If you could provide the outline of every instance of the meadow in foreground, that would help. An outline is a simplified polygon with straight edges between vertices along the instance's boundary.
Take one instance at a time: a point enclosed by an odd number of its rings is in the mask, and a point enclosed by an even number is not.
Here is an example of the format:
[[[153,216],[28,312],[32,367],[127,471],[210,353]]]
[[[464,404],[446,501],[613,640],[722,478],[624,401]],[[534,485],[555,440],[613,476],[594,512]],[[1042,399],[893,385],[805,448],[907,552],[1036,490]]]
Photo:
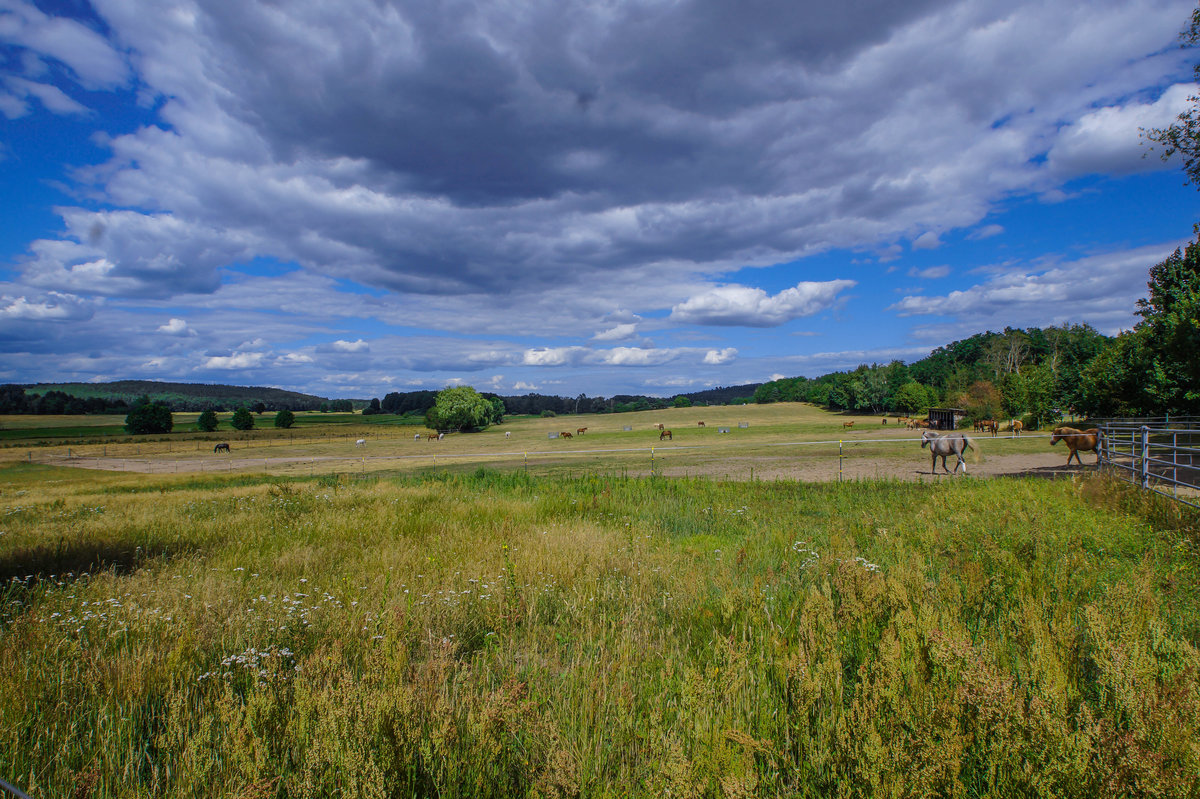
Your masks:
[[[1100,479],[957,481],[934,486],[883,482],[818,485],[600,476],[557,478],[490,472],[383,479],[157,478],[16,466],[0,472],[0,775],[38,796],[135,797],[639,796],[1200,795],[1200,590],[1195,517]]]

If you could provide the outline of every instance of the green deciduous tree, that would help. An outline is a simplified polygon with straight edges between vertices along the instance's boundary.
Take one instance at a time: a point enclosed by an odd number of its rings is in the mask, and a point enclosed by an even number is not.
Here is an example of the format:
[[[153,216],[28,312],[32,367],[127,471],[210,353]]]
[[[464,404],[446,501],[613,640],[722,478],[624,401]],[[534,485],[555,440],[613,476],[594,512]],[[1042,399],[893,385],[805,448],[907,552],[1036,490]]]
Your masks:
[[[929,407],[932,403],[931,392],[924,386],[916,381],[909,381],[901,386],[895,393],[892,399],[895,409],[906,414],[914,414]]]
[[[127,432],[134,435],[168,433],[173,429],[173,421],[170,407],[166,403],[155,401],[150,401],[149,397],[144,395],[135,404],[126,417],[124,426]]]
[[[246,431],[254,428],[254,417],[249,410],[244,406],[240,406],[234,413],[231,422],[234,429],[241,431]]]
[[[287,429],[291,428],[295,422],[295,415],[291,410],[285,409],[278,412],[274,419],[274,427],[278,428]]]
[[[426,422],[429,427],[436,429],[451,429],[463,431],[485,429],[490,423],[494,410],[490,401],[478,393],[474,388],[467,386],[460,386],[445,389],[439,393],[434,406],[426,415]]]
[[[216,412],[212,409],[207,409],[201,413],[197,420],[197,426],[200,431],[205,432],[211,432],[217,429],[219,422]]]
[[[1184,171],[1190,182],[1200,188],[1200,97],[1194,96],[1189,97],[1190,107],[1178,115],[1176,122],[1164,129],[1142,130],[1144,138],[1161,145],[1160,155],[1165,161],[1177,153],[1183,158]],[[1194,47],[1200,43],[1200,7],[1193,10],[1190,23],[1180,36],[1184,47]],[[1200,62],[1193,66],[1194,77],[1200,82]]]

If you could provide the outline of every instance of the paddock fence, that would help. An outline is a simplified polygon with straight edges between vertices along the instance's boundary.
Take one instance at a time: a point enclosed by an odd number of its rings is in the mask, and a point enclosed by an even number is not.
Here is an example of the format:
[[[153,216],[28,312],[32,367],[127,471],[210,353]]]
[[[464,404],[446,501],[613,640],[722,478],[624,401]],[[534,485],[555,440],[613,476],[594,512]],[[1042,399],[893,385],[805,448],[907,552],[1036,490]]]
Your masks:
[[[1099,460],[1102,469],[1124,480],[1192,507],[1200,509],[1200,417],[1160,417],[1128,420],[1106,420],[1100,424]]]
[[[473,451],[444,451],[438,443],[418,445],[405,439],[375,440],[354,454],[303,454],[302,450],[258,449],[252,455],[237,447],[236,456],[186,453],[182,447],[155,453],[106,450],[100,447],[29,451],[29,463],[138,473],[173,474],[225,474],[261,471],[286,476],[364,476],[381,471],[474,466],[528,470],[552,467],[605,468],[605,464],[644,473],[705,474],[718,477],[777,479],[791,473],[803,481],[834,481],[898,477],[914,479],[945,476],[942,471],[930,473],[930,452],[921,447],[922,438],[906,435],[892,437],[852,436],[814,440],[737,440],[742,426],[711,430],[721,442],[650,442],[634,446],[578,445],[570,440],[561,448],[544,439],[532,448],[483,448]],[[989,455],[1026,454],[1030,451],[1021,442],[1048,438],[1046,432],[979,437],[962,430],[973,439],[976,448],[967,455],[972,465]],[[1016,468],[990,474],[1015,476],[1021,472]],[[1010,444],[1021,447],[1016,453],[1005,452]],[[955,458],[950,456],[948,468],[953,470]],[[975,464],[968,471],[977,475]]]

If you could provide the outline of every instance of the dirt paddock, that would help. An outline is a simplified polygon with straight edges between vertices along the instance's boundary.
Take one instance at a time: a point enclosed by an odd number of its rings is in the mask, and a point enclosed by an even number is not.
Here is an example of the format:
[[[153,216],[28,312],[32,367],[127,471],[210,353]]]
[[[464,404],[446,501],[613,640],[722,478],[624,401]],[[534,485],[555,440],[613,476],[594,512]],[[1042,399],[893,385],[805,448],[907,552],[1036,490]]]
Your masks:
[[[491,455],[463,455],[440,459],[382,454],[358,457],[284,455],[236,458],[218,457],[166,458],[70,457],[49,454],[37,460],[51,465],[150,474],[172,474],[250,472],[281,474],[396,471],[442,466],[486,466],[503,469],[523,466],[521,458]],[[710,477],[716,479],[744,480],[748,479],[817,482],[837,480],[839,475],[838,457],[827,454],[757,454],[717,458],[718,453],[665,448],[658,450],[654,461],[612,464],[633,474],[661,473],[665,476]],[[939,460],[936,473],[931,473],[929,453],[919,450],[912,452],[892,452],[883,457],[849,455],[840,462],[842,480],[887,479],[916,481],[949,478]],[[1063,453],[1056,452],[1011,454],[968,455],[967,474],[972,477],[1053,476],[1093,471],[1094,464],[1066,467]],[[540,469],[548,466],[605,470],[604,452],[599,450],[590,454],[600,459],[574,465],[560,453],[530,453],[529,466]],[[953,456],[946,463],[953,470]]]

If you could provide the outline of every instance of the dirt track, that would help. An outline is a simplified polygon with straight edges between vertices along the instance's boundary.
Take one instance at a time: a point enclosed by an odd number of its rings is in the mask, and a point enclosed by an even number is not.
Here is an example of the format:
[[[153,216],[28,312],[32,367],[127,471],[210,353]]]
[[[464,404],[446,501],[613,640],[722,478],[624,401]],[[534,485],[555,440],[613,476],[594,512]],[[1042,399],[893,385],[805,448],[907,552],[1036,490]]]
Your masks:
[[[328,456],[283,456],[229,460],[217,458],[119,458],[90,457],[69,459],[58,456],[43,459],[45,463],[69,467],[154,474],[215,473],[257,471],[278,473],[393,470],[412,465],[406,458],[389,455],[376,455],[355,458]],[[659,451],[657,470],[667,476],[703,476],[735,480],[753,479],[816,482],[837,480],[839,466],[837,458],[793,454],[783,455],[755,455],[712,458],[710,454],[664,449]],[[1031,454],[968,456],[968,475],[975,477],[1025,476],[1052,477],[1093,471],[1092,459],[1083,467],[1065,465],[1065,455],[1059,451]],[[880,458],[848,457],[841,462],[842,479],[890,479],[920,481],[947,477],[939,462],[936,475],[931,472],[928,454],[919,451]],[[466,455],[442,462],[481,463],[505,468],[512,465],[511,461],[487,456],[473,457]],[[632,469],[630,473],[648,473],[650,469]],[[535,465],[546,466],[546,460],[540,457]]]

